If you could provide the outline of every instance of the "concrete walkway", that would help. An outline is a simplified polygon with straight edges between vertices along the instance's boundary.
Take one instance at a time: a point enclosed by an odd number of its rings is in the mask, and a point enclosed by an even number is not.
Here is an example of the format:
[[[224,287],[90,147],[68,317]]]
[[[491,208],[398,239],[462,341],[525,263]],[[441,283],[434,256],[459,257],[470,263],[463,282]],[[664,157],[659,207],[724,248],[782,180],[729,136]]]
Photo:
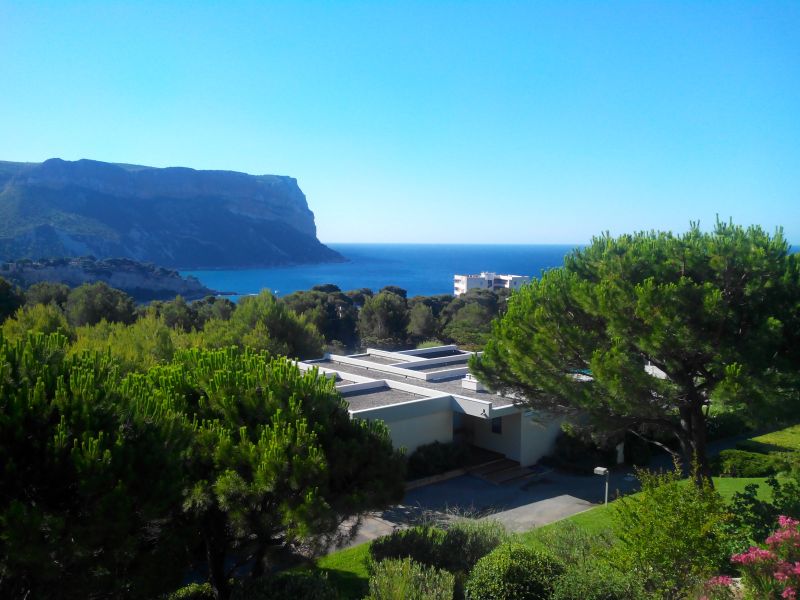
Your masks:
[[[379,513],[373,513],[366,518],[357,535],[347,546],[354,546],[387,534],[397,529],[425,522],[444,522],[458,517],[491,518],[501,522],[510,531],[520,532],[551,523],[601,504],[604,499],[604,477],[580,476],[551,472],[543,476],[502,485],[496,485],[471,475],[465,475],[446,481],[407,491],[402,503]],[[624,471],[611,474],[610,497],[615,498],[617,489],[624,494],[635,488],[636,480]]]
[[[366,517],[356,536],[347,546],[354,546],[388,534],[397,529],[425,522],[443,522],[458,517],[492,518],[502,523],[509,531],[522,532],[560,520],[602,504],[604,500],[604,478],[597,476],[577,476],[554,471],[531,479],[496,485],[471,475],[465,475],[446,481],[414,489],[407,492],[401,504]],[[617,492],[627,494],[639,487],[630,468],[611,472],[609,500],[616,498]],[[754,434],[749,434],[709,443],[708,454],[712,456]],[[672,458],[665,453],[656,453],[650,465],[653,470],[671,468]]]

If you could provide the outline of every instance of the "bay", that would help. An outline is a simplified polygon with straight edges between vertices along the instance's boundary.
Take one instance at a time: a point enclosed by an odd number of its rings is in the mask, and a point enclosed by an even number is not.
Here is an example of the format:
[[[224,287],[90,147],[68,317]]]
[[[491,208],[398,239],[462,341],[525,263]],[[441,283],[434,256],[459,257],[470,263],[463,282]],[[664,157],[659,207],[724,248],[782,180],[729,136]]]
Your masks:
[[[193,275],[210,288],[239,295],[254,294],[265,288],[280,296],[321,284],[332,283],[345,290],[367,287],[375,291],[389,284],[407,289],[409,297],[419,295],[453,294],[453,275],[490,271],[500,274],[513,274],[538,276],[545,270],[562,265],[565,255],[577,246],[571,245],[369,244],[327,244],[349,260],[345,263],[304,265],[288,267],[252,269],[204,270],[180,271],[184,275]]]

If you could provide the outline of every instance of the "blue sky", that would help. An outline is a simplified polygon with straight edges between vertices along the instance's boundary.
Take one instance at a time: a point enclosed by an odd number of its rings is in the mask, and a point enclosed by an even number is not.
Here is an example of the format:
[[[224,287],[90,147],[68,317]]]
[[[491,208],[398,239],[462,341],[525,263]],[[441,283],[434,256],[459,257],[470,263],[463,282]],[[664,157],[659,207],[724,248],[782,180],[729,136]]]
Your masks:
[[[800,7],[798,2],[268,2],[0,2],[0,159],[34,161],[55,157],[291,175],[297,178],[316,216],[320,240],[331,242],[581,243],[606,230],[615,234],[642,229],[685,230],[693,219],[712,226],[716,215],[771,230],[781,225],[792,244],[800,243]]]

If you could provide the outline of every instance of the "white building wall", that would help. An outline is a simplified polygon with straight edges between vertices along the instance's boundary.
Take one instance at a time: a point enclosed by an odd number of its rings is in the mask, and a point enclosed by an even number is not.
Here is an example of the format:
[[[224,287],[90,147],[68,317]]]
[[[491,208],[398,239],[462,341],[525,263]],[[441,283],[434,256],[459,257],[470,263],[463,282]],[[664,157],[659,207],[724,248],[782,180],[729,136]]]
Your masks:
[[[415,451],[419,446],[435,442],[447,443],[453,441],[453,412],[449,410],[426,414],[422,416],[389,421],[385,421],[390,433],[394,448],[405,447],[409,455]]]
[[[491,419],[473,419],[473,442],[476,446],[500,453],[512,460],[520,461],[521,440],[520,431],[520,413],[500,417],[502,424],[502,433],[493,433]]]
[[[556,439],[561,429],[562,418],[550,417],[539,422],[534,420],[531,414],[526,411],[521,414],[520,431],[520,445],[521,451],[519,461],[522,466],[527,466],[535,463],[543,457],[551,453]]]

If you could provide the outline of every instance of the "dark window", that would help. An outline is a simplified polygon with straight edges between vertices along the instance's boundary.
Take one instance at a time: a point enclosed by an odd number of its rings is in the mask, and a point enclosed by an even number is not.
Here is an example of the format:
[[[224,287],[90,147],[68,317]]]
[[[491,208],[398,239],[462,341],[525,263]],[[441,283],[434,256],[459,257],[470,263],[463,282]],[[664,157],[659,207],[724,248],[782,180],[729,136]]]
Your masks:
[[[498,434],[502,434],[502,417],[496,417],[491,420],[491,429],[493,433]]]

